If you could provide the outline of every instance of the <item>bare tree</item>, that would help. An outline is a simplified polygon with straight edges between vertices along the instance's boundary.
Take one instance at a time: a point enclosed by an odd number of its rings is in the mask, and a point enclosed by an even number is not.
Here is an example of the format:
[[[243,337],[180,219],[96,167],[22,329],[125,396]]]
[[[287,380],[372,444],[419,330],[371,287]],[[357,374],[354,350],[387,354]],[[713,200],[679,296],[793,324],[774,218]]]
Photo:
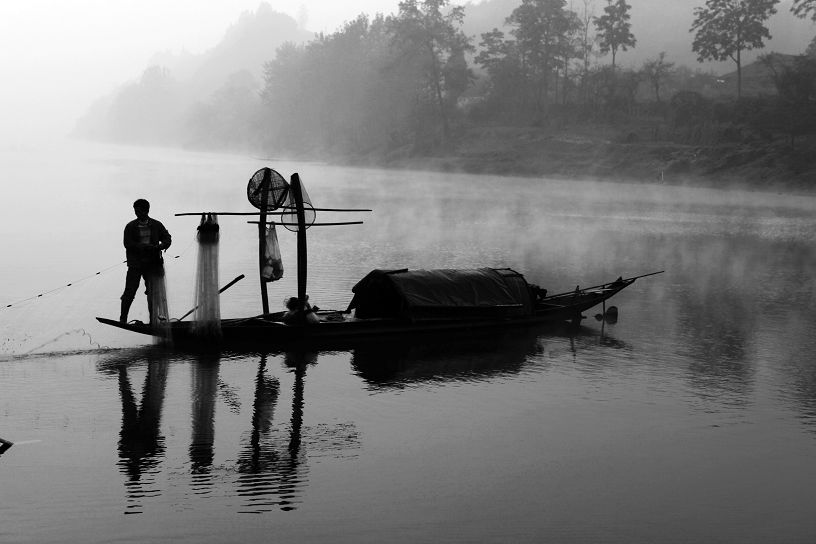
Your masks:
[[[665,61],[666,52],[659,52],[658,58],[645,61],[641,69],[642,73],[649,81],[654,91],[656,102],[661,103],[660,90],[662,85],[671,73],[674,67],[675,63]]]

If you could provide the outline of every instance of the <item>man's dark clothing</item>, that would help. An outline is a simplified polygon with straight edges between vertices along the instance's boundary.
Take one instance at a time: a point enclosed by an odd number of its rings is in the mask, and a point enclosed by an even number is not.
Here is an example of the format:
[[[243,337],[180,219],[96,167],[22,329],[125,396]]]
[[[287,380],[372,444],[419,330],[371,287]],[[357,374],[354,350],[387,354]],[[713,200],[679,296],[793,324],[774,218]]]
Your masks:
[[[163,244],[161,249],[167,249],[171,244],[171,236],[162,223],[149,217],[146,222],[149,233],[149,243],[151,247],[145,248],[141,244],[139,219],[135,219],[127,224],[124,230],[124,237],[123,242],[125,247],[128,267],[136,266],[150,268],[154,266],[163,264],[161,250],[157,248],[159,243]]]
[[[128,267],[125,288],[121,298],[122,304],[120,320],[124,322],[131,304],[139,287],[140,279],[144,278],[149,312],[152,319],[151,278],[164,275],[163,266],[162,249],[167,249],[171,244],[171,236],[162,223],[152,218],[147,218],[146,222],[139,219],[135,219],[127,224],[124,230],[123,242],[125,247]],[[161,241],[161,249],[157,246]]]

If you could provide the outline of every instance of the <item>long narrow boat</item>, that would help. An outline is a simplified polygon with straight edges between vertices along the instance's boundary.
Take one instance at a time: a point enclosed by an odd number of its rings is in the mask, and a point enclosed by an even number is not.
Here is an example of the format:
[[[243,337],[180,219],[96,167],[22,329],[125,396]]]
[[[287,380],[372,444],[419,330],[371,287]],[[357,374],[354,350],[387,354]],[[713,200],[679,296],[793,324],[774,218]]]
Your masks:
[[[250,181],[247,193],[259,209],[259,270],[263,276],[267,218],[277,208],[281,208],[282,224],[297,232],[298,268],[298,317],[309,315],[309,319],[291,319],[292,315],[284,312],[269,313],[266,281],[261,277],[262,314],[242,318],[221,319],[217,337],[203,338],[195,321],[174,320],[159,325],[139,322],[121,323],[116,320],[98,317],[98,322],[137,333],[165,338],[180,346],[210,345],[215,341],[225,348],[283,349],[293,345],[327,349],[352,346],[361,341],[409,335],[478,332],[528,326],[544,323],[580,323],[584,312],[599,305],[605,306],[605,301],[640,278],[661,273],[657,272],[616,280],[603,284],[552,295],[525,280],[523,275],[512,269],[485,268],[464,270],[374,270],[356,284],[352,300],[345,310],[310,310],[306,304],[306,229],[313,225],[356,224],[360,222],[338,223],[315,223],[315,212],[326,209],[314,208],[305,197],[298,174],[293,174],[289,185],[275,170],[260,169]],[[242,212],[220,212],[221,215],[255,215]],[[251,197],[260,193],[260,205]],[[281,205],[288,196],[289,206]],[[328,210],[333,211],[370,211],[366,210]]]

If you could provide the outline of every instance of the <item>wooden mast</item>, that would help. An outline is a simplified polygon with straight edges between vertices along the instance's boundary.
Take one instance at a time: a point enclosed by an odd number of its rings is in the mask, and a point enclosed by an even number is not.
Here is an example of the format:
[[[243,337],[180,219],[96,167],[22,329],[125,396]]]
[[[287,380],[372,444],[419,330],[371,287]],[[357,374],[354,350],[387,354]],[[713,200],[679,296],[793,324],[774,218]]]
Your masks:
[[[293,173],[290,179],[290,187],[296,208],[297,222],[297,266],[298,298],[300,306],[300,310],[304,310],[306,301],[307,267],[307,250],[306,235],[305,214],[301,182],[298,173]],[[262,217],[261,222],[265,221]]]
[[[260,212],[260,220],[258,225],[259,241],[259,278],[261,291],[262,309],[264,315],[269,314],[269,309],[267,283],[262,276],[266,258],[266,229],[267,207],[271,182],[271,170],[267,167],[264,172],[261,188],[262,196]]]

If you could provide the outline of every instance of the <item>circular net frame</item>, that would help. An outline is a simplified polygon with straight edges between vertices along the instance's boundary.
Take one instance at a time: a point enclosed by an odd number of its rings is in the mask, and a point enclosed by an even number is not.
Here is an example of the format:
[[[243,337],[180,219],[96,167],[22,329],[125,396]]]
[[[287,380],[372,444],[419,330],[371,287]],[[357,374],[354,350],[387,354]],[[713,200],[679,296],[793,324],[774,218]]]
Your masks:
[[[274,210],[280,207],[286,202],[289,191],[289,185],[283,177],[275,170],[265,167],[257,171],[250,179],[247,186],[247,196],[250,203],[255,207],[261,211],[263,195],[262,189],[264,176],[269,172],[270,180],[268,198],[266,207],[267,211]]]
[[[286,229],[292,232],[298,232],[296,205],[293,193],[290,189],[285,211],[281,213],[281,222]],[[316,220],[316,212],[309,196],[304,186],[301,181],[301,192],[303,201],[304,215],[304,226],[307,230]]]

